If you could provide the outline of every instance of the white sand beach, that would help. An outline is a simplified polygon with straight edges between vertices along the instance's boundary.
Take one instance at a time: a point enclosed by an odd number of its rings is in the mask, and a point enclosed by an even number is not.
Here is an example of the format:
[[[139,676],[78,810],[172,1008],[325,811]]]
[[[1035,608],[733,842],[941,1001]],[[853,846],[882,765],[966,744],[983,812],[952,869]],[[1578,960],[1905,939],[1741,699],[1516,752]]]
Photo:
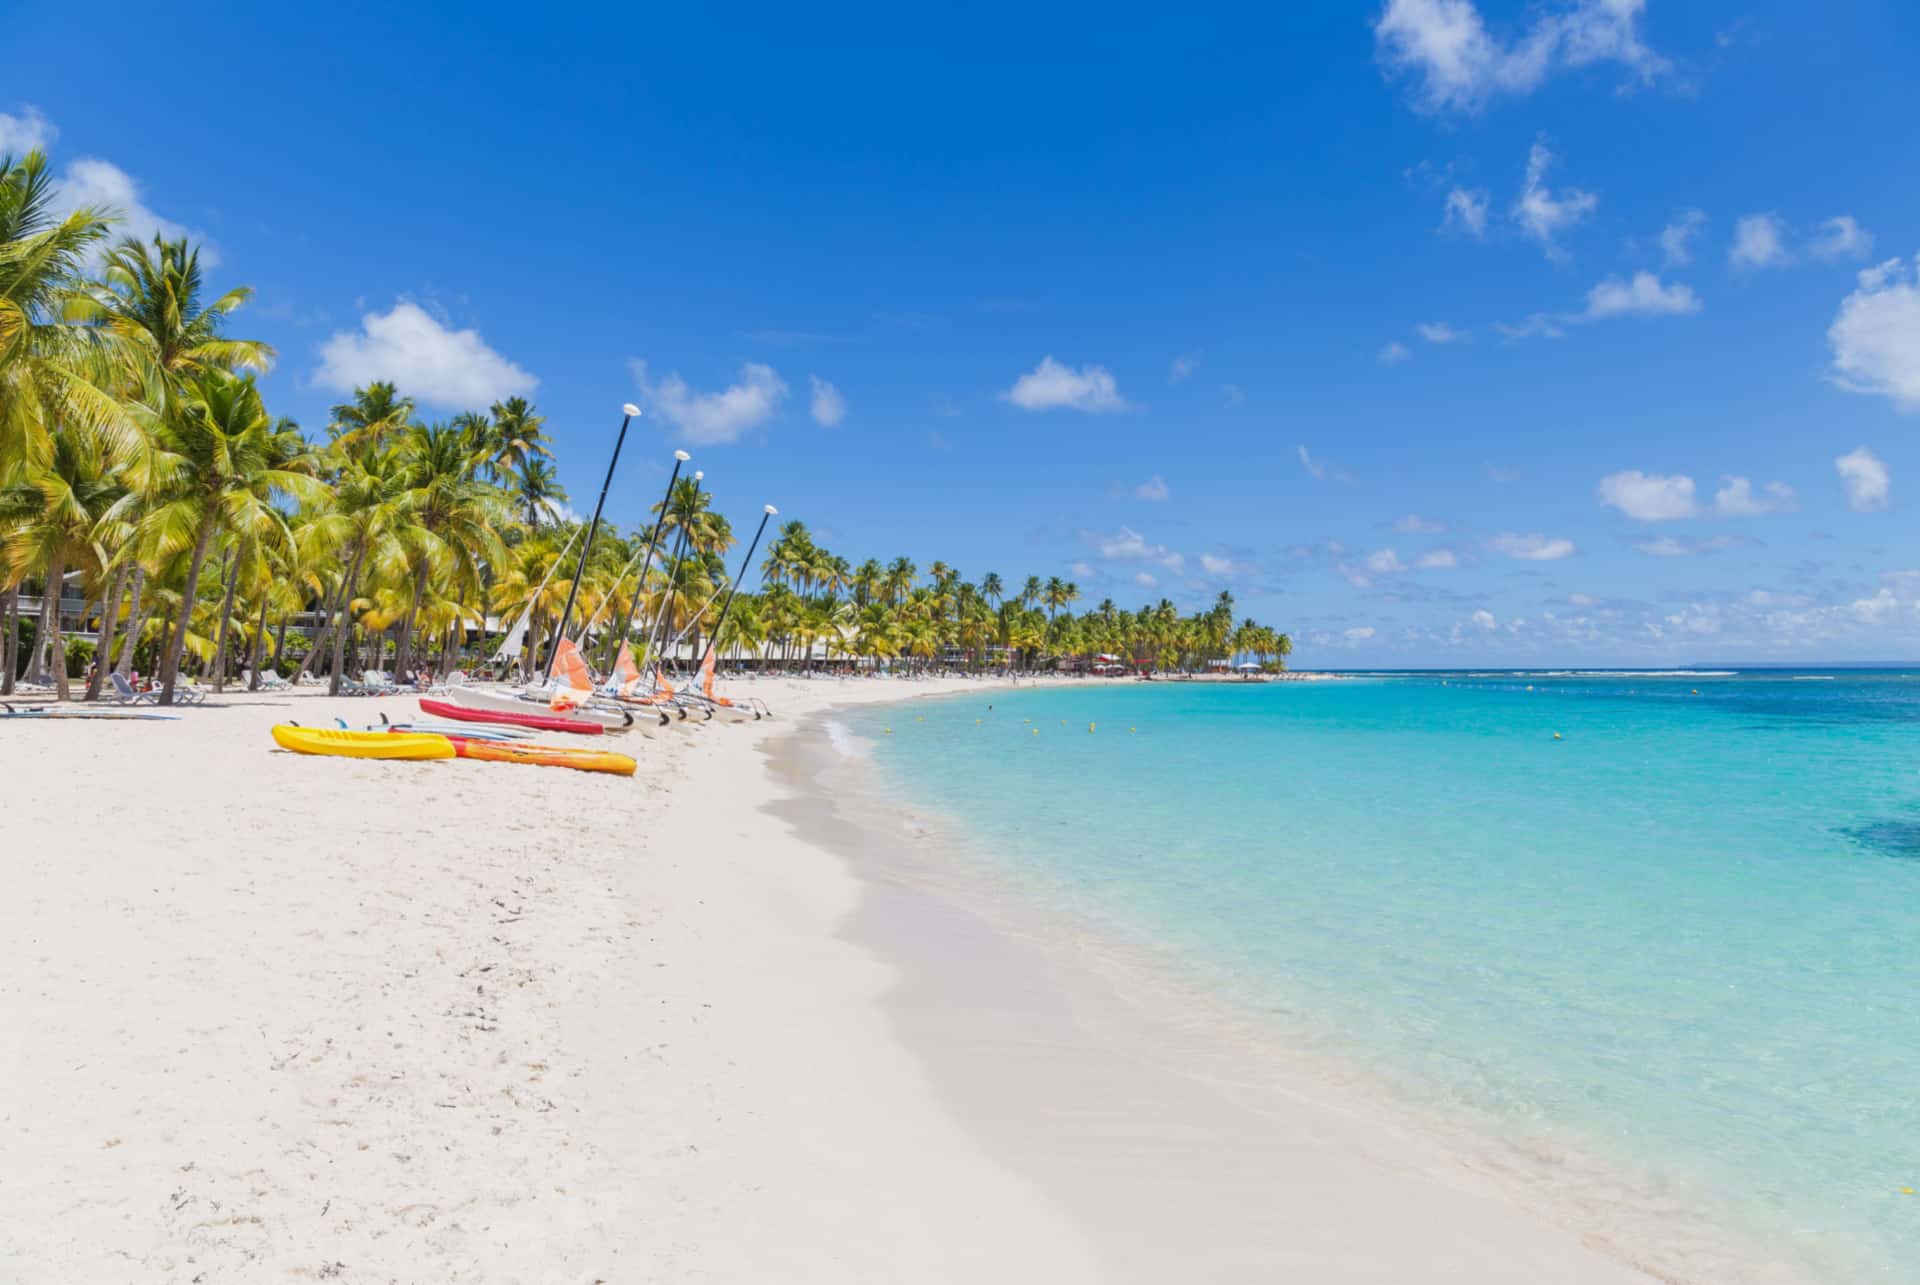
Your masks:
[[[789,736],[830,704],[934,694],[944,683],[759,681],[779,719],[626,738],[643,765],[635,779],[471,762],[405,764],[301,757],[273,749],[269,724],[404,714],[408,700],[229,694],[168,723],[0,723],[0,771],[6,802],[0,866],[10,925],[0,977],[0,1279],[30,1285],[88,1282],[1105,1281],[1628,1282],[1655,1279],[1523,1206],[1504,1185],[1429,1139],[1281,1072],[1254,1094],[1221,1082],[1101,982],[909,881],[874,877],[885,853],[836,851],[846,821],[804,796]]]

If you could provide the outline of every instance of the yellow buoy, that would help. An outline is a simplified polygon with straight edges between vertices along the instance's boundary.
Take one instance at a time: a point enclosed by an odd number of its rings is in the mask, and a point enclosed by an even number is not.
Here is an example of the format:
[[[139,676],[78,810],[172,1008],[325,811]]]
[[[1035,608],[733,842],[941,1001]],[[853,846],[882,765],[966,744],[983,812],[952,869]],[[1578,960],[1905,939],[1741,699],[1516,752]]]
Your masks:
[[[889,727],[884,729],[885,734],[889,735],[893,734],[893,730]]]
[[[1032,731],[1032,735],[1037,736],[1039,733],[1039,729],[1035,728]]]
[[[1557,741],[1563,739],[1561,734],[1557,732],[1553,732],[1553,739]]]
[[[1137,727],[1130,727],[1129,729],[1130,733],[1137,733]]]
[[[1093,722],[1089,722],[1089,732],[1090,734],[1095,732],[1097,724]]]

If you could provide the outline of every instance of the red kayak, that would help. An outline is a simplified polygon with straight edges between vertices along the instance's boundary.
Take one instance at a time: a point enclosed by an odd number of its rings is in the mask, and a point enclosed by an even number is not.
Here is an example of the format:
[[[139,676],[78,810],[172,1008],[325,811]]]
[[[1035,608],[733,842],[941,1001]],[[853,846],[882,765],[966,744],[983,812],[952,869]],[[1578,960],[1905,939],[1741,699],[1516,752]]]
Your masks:
[[[501,710],[480,710],[422,697],[419,702],[422,713],[467,722],[526,727],[549,731],[577,734],[600,735],[605,730],[600,724],[586,720],[562,717],[534,712],[539,707],[530,705],[526,714]]]

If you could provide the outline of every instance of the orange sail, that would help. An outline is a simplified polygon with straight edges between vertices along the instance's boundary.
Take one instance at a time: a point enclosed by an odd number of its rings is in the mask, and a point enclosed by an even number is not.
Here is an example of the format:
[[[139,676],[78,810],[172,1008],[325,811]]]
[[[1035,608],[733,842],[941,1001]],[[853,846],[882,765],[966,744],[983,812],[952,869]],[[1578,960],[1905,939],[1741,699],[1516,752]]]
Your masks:
[[[634,660],[629,643],[623,641],[614,663],[614,673],[623,689],[640,678],[640,673]]]
[[[703,659],[699,674],[703,696],[717,706],[731,706],[733,702],[714,693],[715,655],[714,650],[709,650]]]
[[[556,650],[552,672],[561,685],[556,687],[550,703],[554,709],[570,708],[583,704],[594,690],[591,674],[576,645],[569,639],[562,638]]]

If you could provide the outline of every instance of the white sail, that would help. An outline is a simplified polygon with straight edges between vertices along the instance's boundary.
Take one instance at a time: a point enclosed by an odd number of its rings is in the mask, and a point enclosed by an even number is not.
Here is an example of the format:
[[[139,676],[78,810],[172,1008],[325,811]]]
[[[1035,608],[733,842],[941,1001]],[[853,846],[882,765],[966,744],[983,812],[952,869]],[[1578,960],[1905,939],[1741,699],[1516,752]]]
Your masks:
[[[578,538],[579,532],[577,527],[530,599],[527,607],[511,629],[490,662],[496,665],[510,659],[517,660],[523,650],[533,608],[557,569],[563,564],[574,540]]]

